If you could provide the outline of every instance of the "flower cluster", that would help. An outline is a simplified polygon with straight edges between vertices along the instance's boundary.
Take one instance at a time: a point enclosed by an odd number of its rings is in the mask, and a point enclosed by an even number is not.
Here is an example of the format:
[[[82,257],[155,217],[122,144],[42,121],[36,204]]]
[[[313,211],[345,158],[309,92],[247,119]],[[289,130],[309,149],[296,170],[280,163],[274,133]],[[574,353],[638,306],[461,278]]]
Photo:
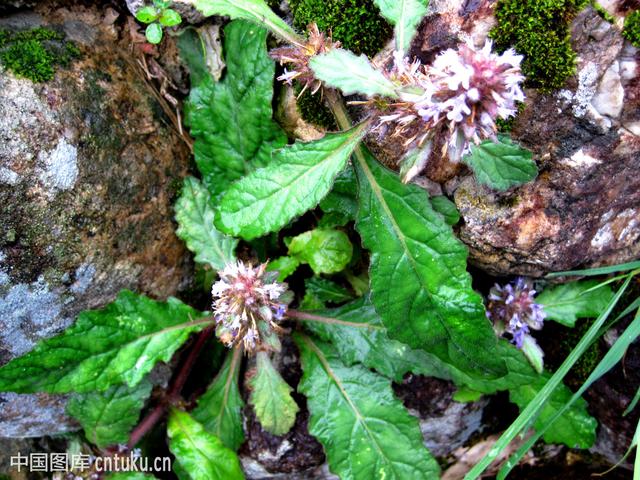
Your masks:
[[[246,352],[254,352],[261,349],[279,349],[278,335],[283,330],[277,323],[283,319],[292,296],[285,284],[276,281],[278,272],[266,272],[267,263],[252,267],[239,261],[225,267],[219,274],[220,279],[212,286],[213,308],[214,318],[216,322],[216,336],[230,348],[242,344]]]
[[[494,323],[495,328],[500,335],[505,332],[511,335],[514,343],[518,348],[522,348],[523,344],[531,329],[541,330],[546,315],[541,304],[536,304],[534,298],[536,291],[529,280],[519,277],[514,283],[503,286],[496,285],[492,288],[488,297],[487,315]]]
[[[431,66],[423,65],[417,60],[410,62],[397,52],[394,56],[394,67],[385,74],[399,86],[400,97],[398,101],[389,105],[387,110],[379,118],[379,127],[384,134],[391,128],[391,135],[399,135],[405,139],[405,145],[415,144],[420,148],[425,141],[431,142],[437,133],[443,131],[447,136],[443,151],[453,161],[459,161],[469,150],[471,142],[478,143],[484,139],[496,137],[496,120],[509,118],[517,112],[516,102],[522,102],[525,98],[520,86],[524,78],[520,71],[521,56],[510,49],[499,55],[492,53],[492,43],[488,39],[482,49],[477,49],[470,43],[462,44],[457,50],[448,49],[438,55]]]
[[[310,89],[312,93],[316,93],[322,86],[322,82],[316,79],[313,72],[309,66],[309,62],[312,57],[326,52],[334,48],[340,47],[340,42],[333,42],[331,38],[320,32],[316,24],[314,23],[308,27],[308,41],[303,45],[286,46],[273,49],[270,53],[271,57],[278,61],[281,65],[288,64],[292,70],[288,70],[285,66],[285,73],[276,79],[291,85],[294,79],[304,86],[300,94],[301,96],[305,90]]]

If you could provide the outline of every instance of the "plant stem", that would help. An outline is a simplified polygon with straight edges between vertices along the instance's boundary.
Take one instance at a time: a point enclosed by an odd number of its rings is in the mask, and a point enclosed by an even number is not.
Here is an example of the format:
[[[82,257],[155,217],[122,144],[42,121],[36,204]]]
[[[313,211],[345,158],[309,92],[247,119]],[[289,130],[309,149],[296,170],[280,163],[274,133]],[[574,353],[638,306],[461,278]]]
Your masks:
[[[359,328],[376,329],[382,329],[383,327],[375,325],[371,325],[366,323],[350,322],[330,317],[326,317],[312,314],[291,309],[287,311],[287,317],[303,321],[313,321],[321,323],[340,325]]]
[[[131,432],[127,446],[130,450],[149,432],[164,415],[169,406],[177,401],[196,360],[206,343],[214,333],[214,326],[206,328],[199,333],[197,339],[177,374],[173,378],[171,385],[164,396],[156,406]]]

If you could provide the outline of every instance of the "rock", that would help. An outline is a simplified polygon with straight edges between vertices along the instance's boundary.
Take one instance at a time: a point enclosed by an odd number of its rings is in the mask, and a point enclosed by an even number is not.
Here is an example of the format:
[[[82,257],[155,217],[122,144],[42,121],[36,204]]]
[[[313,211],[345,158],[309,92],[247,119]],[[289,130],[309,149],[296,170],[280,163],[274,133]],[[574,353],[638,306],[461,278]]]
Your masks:
[[[113,300],[119,290],[127,288],[162,299],[177,292],[189,282],[190,261],[183,245],[174,234],[172,202],[189,165],[190,151],[171,127],[138,72],[134,58],[130,57],[129,39],[117,37],[111,21],[102,22],[113,10],[47,11],[43,7],[42,17],[31,15],[31,19],[43,18],[75,32],[92,31],[91,35],[82,35],[82,59],[57,72],[54,79],[41,85],[0,70],[0,248],[0,317],[4,323],[0,333],[0,365],[31,350],[39,340],[59,333],[72,323],[81,310],[100,307]],[[76,424],[64,416],[64,399],[55,396],[2,394],[0,398],[0,437],[51,435],[76,428]],[[12,18],[2,19],[2,25],[11,25]]]
[[[533,151],[540,169],[539,177],[529,184],[500,194],[480,186],[470,177],[450,186],[463,219],[459,232],[460,237],[470,248],[470,262],[495,275],[523,274],[538,277],[548,272],[624,262],[640,256],[640,180],[635,173],[640,167],[640,83],[637,66],[637,50],[623,40],[618,29],[604,20],[589,7],[577,16],[573,24],[572,40],[578,55],[576,78],[569,80],[566,90],[550,94],[528,91],[525,110],[516,119],[511,135],[514,139]]]
[[[400,384],[395,385],[394,389],[396,394],[413,415],[419,418],[420,426],[426,446],[434,457],[444,458],[450,455],[483,427],[482,417],[484,408],[488,402],[485,398],[477,402],[463,403],[457,402],[452,399],[457,387],[451,382],[445,381],[434,378],[417,375],[410,375]]]

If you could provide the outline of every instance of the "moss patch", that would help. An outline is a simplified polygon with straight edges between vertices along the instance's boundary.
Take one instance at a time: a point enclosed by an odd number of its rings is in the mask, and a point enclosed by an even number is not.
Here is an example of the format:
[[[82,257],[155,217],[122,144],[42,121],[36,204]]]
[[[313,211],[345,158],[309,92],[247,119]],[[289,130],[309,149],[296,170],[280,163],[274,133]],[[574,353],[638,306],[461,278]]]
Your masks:
[[[0,30],[0,62],[17,76],[27,78],[35,82],[43,82],[51,80],[54,75],[56,66],[67,66],[72,60],[80,55],[79,49],[71,42],[65,42],[63,33],[50,29],[40,27],[34,29],[19,31]]]
[[[548,90],[559,88],[563,86],[567,78],[575,72],[575,61],[576,55],[570,44],[569,26],[574,17],[587,2],[586,0],[499,0],[495,13],[498,24],[490,33],[501,51],[513,46],[518,53],[525,55],[522,65],[522,69],[527,78],[526,82],[528,86]]]
[[[304,94],[297,98],[296,104],[301,117],[306,121],[318,126],[326,128],[329,130],[337,130],[337,126],[334,118],[330,110],[324,103],[319,93],[313,95],[308,89]],[[296,96],[300,93],[301,87],[296,85]]]
[[[334,40],[339,40],[344,47],[358,54],[363,53],[369,56],[375,55],[393,35],[392,27],[379,15],[379,10],[371,0],[288,0],[294,17],[294,26],[301,31],[306,31],[307,26],[313,22],[317,23],[320,30],[328,33],[331,32]]]
[[[640,10],[636,10],[630,14],[625,18],[624,27],[622,33],[623,37],[631,42],[632,45],[640,49]]]

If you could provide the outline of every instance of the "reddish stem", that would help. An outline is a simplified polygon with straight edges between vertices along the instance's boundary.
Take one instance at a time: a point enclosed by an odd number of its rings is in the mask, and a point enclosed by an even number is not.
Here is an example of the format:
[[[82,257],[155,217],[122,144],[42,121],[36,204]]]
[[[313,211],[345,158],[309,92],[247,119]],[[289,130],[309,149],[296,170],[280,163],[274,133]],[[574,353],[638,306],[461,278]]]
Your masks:
[[[172,380],[171,385],[160,402],[132,431],[127,445],[130,450],[147,434],[164,415],[169,406],[176,402],[201,351],[214,332],[214,326],[206,328],[200,332],[197,339],[177,373]]]

